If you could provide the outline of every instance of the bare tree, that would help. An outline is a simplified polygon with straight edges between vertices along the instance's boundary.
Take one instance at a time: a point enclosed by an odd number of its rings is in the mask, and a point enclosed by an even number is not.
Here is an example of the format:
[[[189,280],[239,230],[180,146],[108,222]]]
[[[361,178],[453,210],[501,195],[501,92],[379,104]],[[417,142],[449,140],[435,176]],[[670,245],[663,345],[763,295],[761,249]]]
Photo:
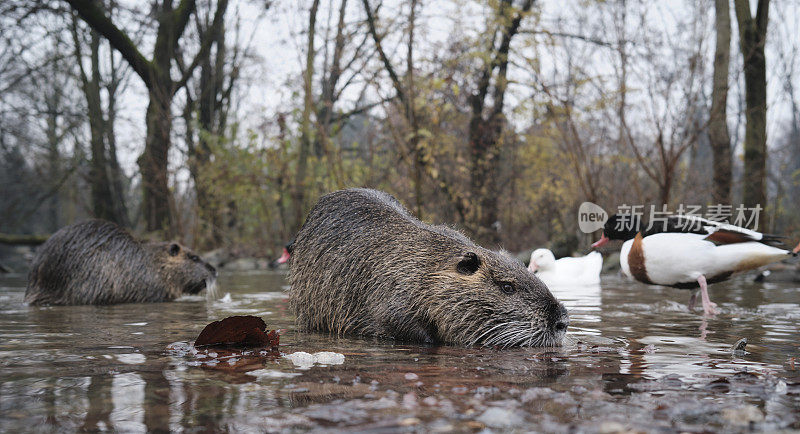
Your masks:
[[[211,40],[211,49],[203,51],[199,66],[199,78],[192,80],[186,88],[186,101],[183,113],[185,124],[185,136],[188,155],[188,167],[194,183],[200,228],[203,234],[199,241],[209,247],[218,245],[222,241],[223,213],[226,206],[231,207],[230,199],[216,194],[213,185],[213,178],[208,175],[211,170],[216,147],[223,146],[225,142],[234,90],[238,82],[241,65],[248,49],[240,45],[238,39],[238,24],[236,28],[236,41],[229,42],[228,34],[229,30],[224,23],[216,27],[212,21],[211,8],[208,6],[208,14],[195,13],[195,24],[200,40]]]
[[[503,111],[508,81],[507,74],[510,57],[510,48],[512,40],[519,31],[523,17],[530,12],[534,0],[523,0],[519,6],[515,6],[512,0],[501,0],[495,29],[491,30],[491,42],[488,48],[489,60],[478,73],[477,87],[470,97],[471,118],[469,122],[470,176],[470,190],[471,202],[479,205],[472,207],[469,220],[477,234],[483,233],[486,238],[494,242],[499,240],[497,231],[491,230],[498,218],[497,173],[502,143],[501,138],[506,122]]]
[[[113,129],[115,114],[116,91],[119,85],[120,78],[116,69],[112,67],[111,76],[106,87],[108,109],[104,110],[100,91],[104,86],[100,70],[100,51],[101,37],[95,32],[90,30],[89,43],[89,57],[90,73],[86,71],[82,49],[83,44],[77,18],[73,17],[71,31],[80,84],[87,104],[87,116],[89,120],[91,161],[89,179],[91,191],[93,215],[125,226],[129,225],[119,165],[116,154],[115,135]],[[112,53],[111,64],[115,65]]]
[[[177,7],[173,7],[173,0],[162,0],[156,7],[155,14],[158,24],[152,59],[148,59],[141,53],[128,35],[115,25],[96,0],[67,0],[81,18],[108,41],[122,55],[149,90],[149,103],[146,116],[147,130],[145,150],[138,161],[143,187],[143,206],[147,230],[152,231],[163,230],[170,234],[174,232],[170,203],[171,197],[168,182],[168,155],[171,141],[172,121],[171,105],[175,94],[183,87],[201,61],[205,52],[209,50],[213,41],[210,35],[201,42],[198,52],[176,81],[172,77],[171,70],[179,54],[178,45],[196,7],[196,0],[182,0]],[[222,26],[228,0],[218,0],[213,22],[214,27]]]
[[[716,42],[712,90],[712,101],[710,111],[708,132],[713,154],[713,183],[712,200],[718,204],[731,204],[732,165],[731,146],[727,122],[727,104],[730,50],[731,26],[729,0],[715,0],[715,22]]]
[[[303,76],[303,90],[304,98],[301,125],[301,134],[294,190],[295,214],[295,230],[299,229],[304,219],[305,213],[305,191],[306,175],[313,131],[312,130],[311,117],[314,110],[314,98],[312,85],[314,73],[316,22],[320,0],[313,0],[309,13],[309,19],[308,23],[305,68]]]
[[[767,207],[766,189],[766,122],[767,100],[765,48],[768,23],[769,0],[759,0],[754,18],[751,12],[749,0],[733,0],[739,29],[739,46],[743,57],[746,110],[746,125],[744,147],[743,203],[748,206],[756,206]]]

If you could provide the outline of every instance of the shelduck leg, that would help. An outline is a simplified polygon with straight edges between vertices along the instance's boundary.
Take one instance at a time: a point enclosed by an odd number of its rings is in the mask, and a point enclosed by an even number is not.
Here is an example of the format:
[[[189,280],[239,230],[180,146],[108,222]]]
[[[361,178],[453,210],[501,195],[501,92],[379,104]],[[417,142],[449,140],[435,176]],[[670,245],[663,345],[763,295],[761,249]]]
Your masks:
[[[693,290],[689,301],[687,306],[690,312],[694,309],[696,302],[697,298],[698,290]]]
[[[701,275],[697,279],[700,286],[701,297],[704,313],[706,315],[715,315],[719,312],[715,309],[717,305],[711,302],[707,290],[707,282],[705,276]]]

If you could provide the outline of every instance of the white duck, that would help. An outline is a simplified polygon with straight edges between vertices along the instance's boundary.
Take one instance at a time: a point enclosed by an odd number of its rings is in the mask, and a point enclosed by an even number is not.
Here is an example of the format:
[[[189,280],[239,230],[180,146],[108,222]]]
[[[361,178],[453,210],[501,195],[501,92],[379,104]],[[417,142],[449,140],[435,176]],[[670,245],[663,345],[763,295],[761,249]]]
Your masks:
[[[548,249],[541,248],[532,252],[528,268],[548,286],[567,285],[591,285],[600,283],[600,274],[603,263],[602,255],[598,252],[594,252],[582,257],[567,257],[556,260],[552,252]]]
[[[698,217],[681,215],[668,217],[665,224],[656,224],[643,234],[640,230],[640,219],[626,215],[612,215],[605,224],[602,238],[592,245],[596,249],[612,239],[625,240],[621,248],[620,263],[623,273],[641,282],[693,290],[688,307],[693,310],[699,286],[705,315],[717,314],[716,305],[709,300],[707,284],[727,280],[732,274],[752,269],[787,258],[787,255],[797,255],[800,245],[792,251],[786,249],[779,237],[728,224],[711,221]]]

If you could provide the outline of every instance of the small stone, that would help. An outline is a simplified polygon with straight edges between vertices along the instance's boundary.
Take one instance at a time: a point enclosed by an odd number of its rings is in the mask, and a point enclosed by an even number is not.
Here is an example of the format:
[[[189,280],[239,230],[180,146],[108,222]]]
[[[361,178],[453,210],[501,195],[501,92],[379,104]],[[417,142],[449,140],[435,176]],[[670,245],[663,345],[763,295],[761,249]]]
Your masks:
[[[520,399],[524,403],[526,403],[537,400],[541,398],[548,397],[552,395],[554,391],[548,388],[535,387],[526,390],[522,395]]]
[[[405,379],[410,381],[412,380],[416,380],[419,378],[417,374],[413,373],[406,373],[405,375]]]
[[[403,426],[412,426],[417,425],[421,423],[420,419],[413,417],[409,417],[411,418],[406,418],[400,421],[400,425]]]
[[[732,346],[731,351],[734,352],[741,351],[745,351],[745,348],[747,344],[748,343],[747,338],[743,338],[739,340]]]
[[[523,423],[523,419],[516,411],[497,407],[490,407],[476,419],[487,426],[498,428],[505,428],[515,426]]]
[[[611,434],[612,433],[627,433],[631,431],[624,425],[618,422],[610,421],[604,421],[600,424],[598,432]]]
[[[417,402],[417,398],[415,394],[411,392],[404,394],[402,401],[402,406],[410,410],[414,409],[418,406]]]
[[[764,420],[764,415],[755,405],[749,404],[751,405],[745,405],[738,407],[723,409],[721,413],[722,418],[733,425],[748,425],[753,422],[760,422]]]

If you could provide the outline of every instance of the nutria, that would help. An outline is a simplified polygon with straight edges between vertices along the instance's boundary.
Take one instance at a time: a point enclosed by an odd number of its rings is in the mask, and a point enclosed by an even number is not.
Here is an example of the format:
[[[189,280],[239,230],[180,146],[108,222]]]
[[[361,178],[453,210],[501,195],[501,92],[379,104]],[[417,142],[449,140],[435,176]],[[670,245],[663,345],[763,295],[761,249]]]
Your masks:
[[[294,242],[290,270],[291,295],[290,304],[301,327],[307,330],[346,334],[372,335],[416,342],[487,346],[559,346],[569,324],[566,310],[553,296],[544,284],[515,259],[503,252],[494,252],[478,246],[461,233],[446,226],[431,226],[416,219],[393,197],[386,193],[367,189],[349,189],[322,196],[311,211]]]
[[[42,245],[33,261],[25,297],[26,302],[36,305],[69,305],[90,304],[101,305],[134,302],[160,302],[173,300],[182,294],[195,294],[206,288],[213,289],[217,271],[191,251],[177,243],[159,242],[144,242],[136,240],[126,230],[111,222],[100,220],[89,220],[60,229]]]

